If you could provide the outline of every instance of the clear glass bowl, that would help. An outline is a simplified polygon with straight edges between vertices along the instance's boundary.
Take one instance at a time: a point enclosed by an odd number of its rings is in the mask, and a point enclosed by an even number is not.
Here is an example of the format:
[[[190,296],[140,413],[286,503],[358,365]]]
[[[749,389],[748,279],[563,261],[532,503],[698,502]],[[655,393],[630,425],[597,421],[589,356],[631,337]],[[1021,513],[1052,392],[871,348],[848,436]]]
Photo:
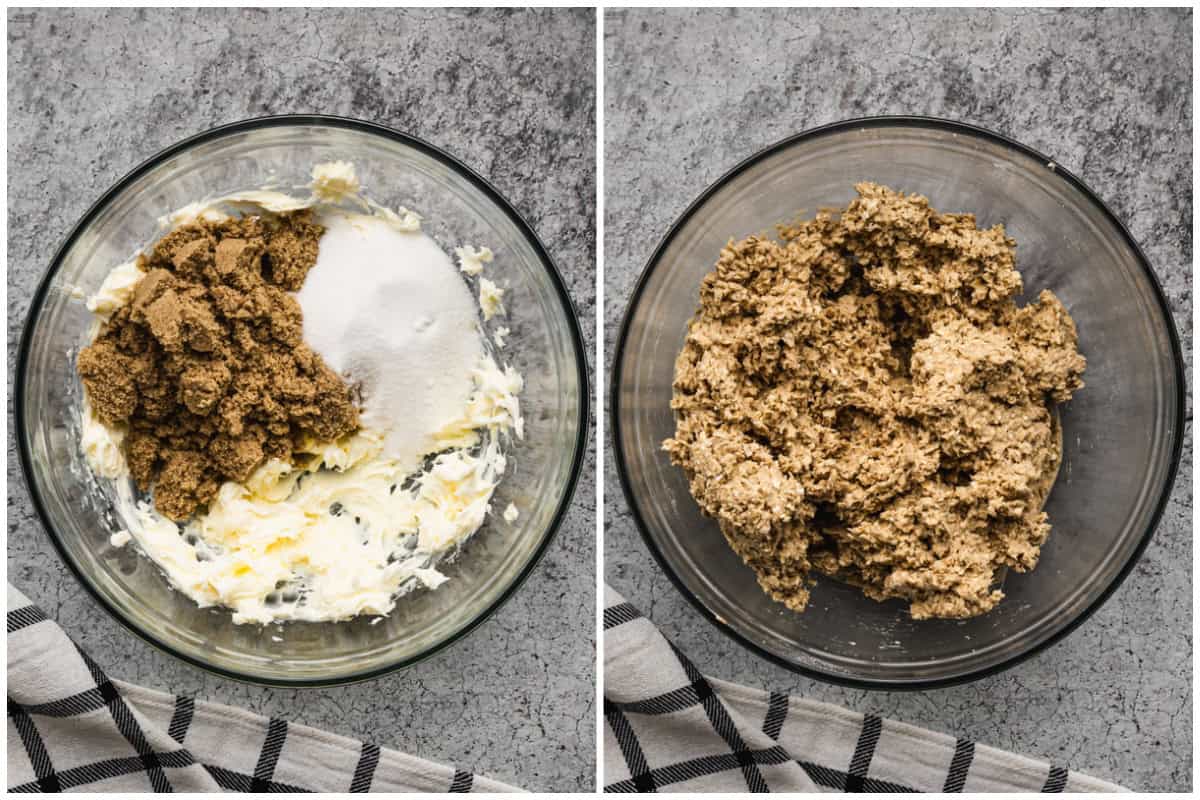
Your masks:
[[[654,254],[636,286],[619,335],[611,379],[611,414],[617,467],[634,516],[659,564],[704,616],[750,649],[786,667],[819,679],[868,688],[920,688],[974,679],[1010,666],[1064,635],[1096,609],[1128,573],[1155,529],[1175,477],[1183,434],[1184,377],[1177,335],[1160,288],[1137,244],[1106,207],[1079,180],[1030,149],[978,128],[927,118],[878,118],[834,124],[787,139],[742,163],[706,191],[677,221]],[[1017,259],[1029,298],[1048,287],[1063,301],[1076,321],[1087,364],[1086,387],[1061,409],[1064,449],[1062,468],[1046,507],[1053,529],[1036,570],[1005,579],[1006,599],[990,614],[964,621],[913,621],[902,602],[876,603],[845,584],[821,577],[805,612],[793,613],[761,592],[753,573],[728,546],[714,521],[701,515],[682,471],[671,464],[659,445],[675,431],[671,400],[674,360],[684,341],[687,322],[697,307],[699,286],[724,243],[853,199],[853,184],[866,179],[927,196],[939,211],[973,211],[982,225],[1002,223],[1017,242]]]
[[[234,678],[280,685],[320,685],[368,678],[418,660],[462,636],[493,612],[530,572],[564,517],[583,461],[588,416],[586,363],[578,323],[564,284],[548,254],[519,214],[484,180],[449,155],[408,135],[365,122],[316,115],[254,119],[209,131],[165,150],[127,175],[89,210],[64,242],[34,295],[17,362],[15,411],[21,460],[34,502],[46,528],[65,562],[106,609],[146,640],[187,661]],[[511,335],[502,353],[526,378],[521,400],[526,437],[512,447],[509,470],[492,500],[496,509],[515,503],[522,512],[516,525],[486,523],[445,571],[452,579],[434,591],[413,591],[376,625],[367,617],[339,623],[291,623],[281,626],[233,625],[226,609],[202,609],[169,586],[160,570],[133,547],[114,549],[108,535],[125,526],[115,517],[111,490],[89,472],[79,446],[81,387],[74,370],[74,357],[85,342],[91,316],[81,300],[70,296],[74,286],[93,293],[111,268],[129,258],[156,235],[157,217],[195,200],[271,184],[285,187],[306,185],[313,164],[333,160],[353,161],[369,197],[389,207],[403,205],[424,215],[423,228],[448,249],[464,242],[489,245],[497,254],[488,276],[507,288],[506,305]]]

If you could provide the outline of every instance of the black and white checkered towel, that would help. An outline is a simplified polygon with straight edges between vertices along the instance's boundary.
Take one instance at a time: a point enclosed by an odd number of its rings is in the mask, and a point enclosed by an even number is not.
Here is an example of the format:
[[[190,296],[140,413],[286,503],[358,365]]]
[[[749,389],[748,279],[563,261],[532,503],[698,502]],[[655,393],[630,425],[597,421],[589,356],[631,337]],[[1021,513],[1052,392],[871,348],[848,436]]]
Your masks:
[[[270,719],[236,708],[176,696],[110,679],[42,610],[9,585],[7,620],[8,672],[7,787],[10,792],[77,790],[112,792],[177,791],[466,792],[509,792],[514,788],[471,773],[279,719]]]
[[[605,791],[743,792],[747,791],[824,792],[1085,792],[1122,791],[1121,787],[1056,766],[961,739],[823,703],[738,686],[704,676],[647,618],[612,589],[606,586],[604,616],[605,694],[604,775]]]

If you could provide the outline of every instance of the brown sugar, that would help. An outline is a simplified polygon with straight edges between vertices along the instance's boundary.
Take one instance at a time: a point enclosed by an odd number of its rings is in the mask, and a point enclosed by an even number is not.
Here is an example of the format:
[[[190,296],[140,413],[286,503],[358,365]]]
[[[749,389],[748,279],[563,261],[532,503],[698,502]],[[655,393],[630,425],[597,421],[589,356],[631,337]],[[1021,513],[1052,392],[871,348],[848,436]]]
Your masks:
[[[243,481],[268,458],[291,459],[293,443],[303,436],[332,441],[358,428],[358,414],[348,385],[303,342],[301,309],[289,292],[299,288],[316,260],[322,228],[306,210],[275,216],[192,222],[176,227],[138,260],[144,276],[136,285],[131,302],[114,313],[92,344],[81,351],[76,365],[98,419],[108,425],[128,425],[124,456],[140,489],[153,490],[156,509],[173,520],[185,520],[208,504],[225,480]]]
[[[664,443],[670,458],[687,472],[692,493],[705,513],[715,518],[734,550],[754,569],[765,592],[794,610],[806,608],[813,574],[824,574],[856,585],[870,598],[904,600],[915,618],[964,618],[987,612],[1003,598],[997,582],[1006,567],[1021,572],[1034,568],[1051,526],[1042,505],[1054,481],[1061,454],[1060,432],[1052,409],[1081,387],[1084,367],[1073,320],[1049,290],[1022,308],[1013,301],[1023,285],[1015,266],[1015,244],[1000,226],[979,230],[971,214],[939,214],[922,198],[870,183],[857,185],[858,197],[843,211],[780,228],[780,242],[755,236],[727,245],[700,288],[701,302],[675,366],[676,435]]]

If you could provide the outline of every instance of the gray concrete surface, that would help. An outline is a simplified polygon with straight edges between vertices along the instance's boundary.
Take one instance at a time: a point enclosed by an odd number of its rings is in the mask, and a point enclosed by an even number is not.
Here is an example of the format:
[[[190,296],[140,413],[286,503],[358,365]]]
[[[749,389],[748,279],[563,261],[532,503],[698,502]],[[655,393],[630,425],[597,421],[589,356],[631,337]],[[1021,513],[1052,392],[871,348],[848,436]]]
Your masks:
[[[92,202],[122,174],[164,146],[216,125],[268,113],[317,112],[358,117],[397,127],[437,143],[489,178],[523,213],[549,248],[570,284],[586,335],[594,331],[594,11],[521,12],[399,10],[339,11],[215,10],[16,10],[8,12],[9,226],[8,362],[11,398],[13,358],[30,293],[61,238]],[[159,653],[129,634],[94,604],[57,559],[31,506],[9,437],[8,574],[116,678],[240,706],[372,741],[435,760],[462,766],[534,790],[588,790],[594,785],[594,462],[588,461],[569,519],[532,577],[508,604],[465,640],[412,669],[364,684],[316,691],[280,691],[244,685],[209,676]]]
[[[620,318],[636,277],[667,227],[703,189],[741,159],[788,134],[841,119],[874,114],[918,113],[954,118],[998,130],[1049,155],[1085,180],[1111,205],[1146,251],[1165,287],[1191,367],[1192,47],[1190,11],[978,11],[922,10],[654,11],[612,10],[606,13],[605,139],[606,143],[605,317],[608,364]],[[813,697],[1053,760],[1139,790],[1186,791],[1192,787],[1191,428],[1190,392],[1185,461],[1160,529],[1135,571],[1101,611],[1064,641],[1008,672],[959,688],[908,694],[872,693],[832,687],[798,677],[743,650],[704,621],[661,573],[635,531],[608,455],[606,462],[606,578],[712,676]]]

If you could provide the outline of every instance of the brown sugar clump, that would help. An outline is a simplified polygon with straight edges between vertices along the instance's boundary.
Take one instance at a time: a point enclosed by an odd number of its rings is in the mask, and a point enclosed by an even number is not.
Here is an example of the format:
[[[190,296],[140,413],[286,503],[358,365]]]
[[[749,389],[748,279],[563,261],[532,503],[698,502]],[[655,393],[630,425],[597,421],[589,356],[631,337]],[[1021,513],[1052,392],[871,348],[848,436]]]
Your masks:
[[[268,458],[291,459],[293,442],[302,436],[332,441],[358,428],[358,413],[347,384],[304,344],[302,312],[289,291],[299,289],[316,259],[323,229],[306,210],[277,216],[190,222],[173,229],[138,260],[145,275],[135,287],[131,303],[114,313],[93,343],[81,351],[76,366],[98,418],[107,425],[126,424],[125,455],[132,475],[141,490],[153,489],[156,509],[173,520],[185,520],[208,504],[225,480],[243,481]]]
[[[297,291],[301,288],[308,271],[317,258],[317,243],[323,229],[309,217],[296,219],[290,228],[271,238],[267,245],[264,271],[271,276],[272,282],[289,291]]]

